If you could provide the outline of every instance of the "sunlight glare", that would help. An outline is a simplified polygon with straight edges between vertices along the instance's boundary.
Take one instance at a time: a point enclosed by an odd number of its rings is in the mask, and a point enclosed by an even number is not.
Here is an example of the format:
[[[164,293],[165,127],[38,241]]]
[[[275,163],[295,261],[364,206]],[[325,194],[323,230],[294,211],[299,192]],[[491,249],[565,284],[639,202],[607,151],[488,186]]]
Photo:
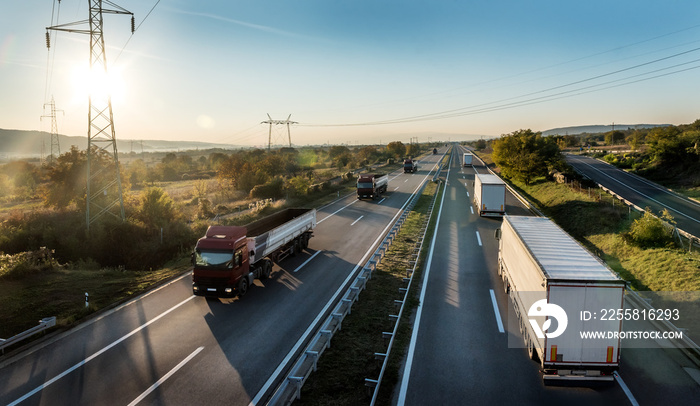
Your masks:
[[[81,99],[91,95],[93,100],[105,99],[110,95],[113,103],[123,101],[126,87],[122,76],[119,70],[112,69],[111,71],[106,73],[101,67],[96,67],[91,69],[87,66],[80,66],[73,69],[72,81],[75,97]]]

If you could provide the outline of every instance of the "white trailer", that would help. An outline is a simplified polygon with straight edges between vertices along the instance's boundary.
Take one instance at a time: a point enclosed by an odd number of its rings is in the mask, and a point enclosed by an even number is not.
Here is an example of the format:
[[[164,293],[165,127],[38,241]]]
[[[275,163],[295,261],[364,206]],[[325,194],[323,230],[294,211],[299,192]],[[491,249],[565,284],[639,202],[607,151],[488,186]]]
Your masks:
[[[473,154],[471,153],[464,153],[463,156],[463,165],[464,167],[473,165]]]
[[[480,216],[501,216],[505,214],[505,199],[506,189],[505,184],[498,176],[490,174],[475,174],[474,187],[474,203]]]
[[[516,314],[517,320],[524,344],[532,360],[539,360],[545,382],[551,380],[612,381],[614,372],[618,369],[620,358],[620,336],[622,321],[618,318],[617,309],[623,309],[625,283],[604,263],[588,251],[548,218],[506,215],[499,233],[499,272]],[[589,334],[600,334],[595,339]]]

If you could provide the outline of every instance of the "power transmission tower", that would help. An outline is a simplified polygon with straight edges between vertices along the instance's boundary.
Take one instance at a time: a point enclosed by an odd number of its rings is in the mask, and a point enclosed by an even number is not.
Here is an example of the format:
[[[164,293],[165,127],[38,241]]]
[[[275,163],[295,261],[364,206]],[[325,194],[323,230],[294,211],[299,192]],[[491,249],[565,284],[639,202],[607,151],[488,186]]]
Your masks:
[[[109,214],[124,221],[125,215],[112,108],[111,97],[108,93],[102,94],[94,94],[90,93],[89,99],[88,126],[86,220],[88,233],[91,224],[104,215]],[[47,45],[50,46],[48,30],[54,30],[85,34],[90,34],[90,71],[92,75],[97,74],[107,76],[107,65],[103,32],[103,14],[124,14],[131,15],[131,30],[133,34],[135,26],[133,13],[126,10],[107,0],[89,0],[89,19],[71,23],[48,27],[46,35]],[[87,23],[89,29],[76,29],[72,27]],[[108,163],[110,151],[112,155],[112,161]],[[104,9],[103,3],[110,7]]]
[[[292,144],[291,142],[290,125],[293,124],[298,124],[298,122],[290,121],[291,113],[286,120],[273,120],[268,113],[267,115],[269,120],[261,122],[261,124],[269,124],[268,152],[271,148],[272,142],[272,128],[273,124],[276,125],[287,125],[287,131],[289,147],[291,148]]]
[[[46,105],[50,106],[50,111],[49,115],[42,115],[41,118],[48,117],[46,118],[51,118],[51,150],[49,158],[49,164],[53,163],[54,159],[56,159],[60,154],[60,146],[58,132],[57,127],[56,112],[59,111],[63,112],[63,110],[56,110],[55,105],[54,97],[52,95],[51,101],[44,104],[44,109],[46,109]]]

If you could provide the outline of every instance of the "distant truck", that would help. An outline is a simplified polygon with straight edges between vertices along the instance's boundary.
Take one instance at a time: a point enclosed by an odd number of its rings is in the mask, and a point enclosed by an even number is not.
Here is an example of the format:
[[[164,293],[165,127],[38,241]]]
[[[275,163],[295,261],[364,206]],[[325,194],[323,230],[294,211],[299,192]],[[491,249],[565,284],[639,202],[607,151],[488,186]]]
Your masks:
[[[469,153],[464,153],[463,156],[463,165],[464,167],[469,166],[473,166],[473,154]]]
[[[413,173],[417,171],[418,167],[417,162],[409,158],[404,160],[404,173]]]
[[[243,226],[209,226],[204,237],[200,238],[197,242],[192,255],[193,269],[193,294],[226,297],[245,295],[255,279],[265,279],[269,277],[274,263],[282,260],[288,256],[296,254],[306,248],[316,225],[316,209],[289,208]]]
[[[623,325],[617,309],[623,309],[625,283],[608,267],[549,219],[540,217],[506,215],[500,229],[496,234],[499,239],[498,272],[503,281],[505,291],[512,302],[525,346],[531,359],[539,361],[545,382],[556,380],[585,381],[612,381],[614,372],[618,369],[620,360],[620,334]],[[596,339],[585,338],[584,334],[603,332],[604,336]]]
[[[506,189],[505,184],[498,176],[490,174],[475,174],[474,187],[474,203],[480,216],[501,216],[505,214],[505,199]]]
[[[366,198],[370,198],[374,199],[378,198],[381,194],[386,192],[388,187],[388,175],[384,174],[362,174],[358,176],[357,183],[357,195],[358,199]]]

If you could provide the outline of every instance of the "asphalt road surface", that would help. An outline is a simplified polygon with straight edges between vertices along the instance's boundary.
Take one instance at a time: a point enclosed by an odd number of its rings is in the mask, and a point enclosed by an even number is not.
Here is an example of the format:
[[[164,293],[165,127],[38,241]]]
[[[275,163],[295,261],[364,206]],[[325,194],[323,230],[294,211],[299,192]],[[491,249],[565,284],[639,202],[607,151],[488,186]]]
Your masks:
[[[243,299],[210,299],[192,296],[189,274],[73,329],[35,346],[32,350],[0,362],[0,405],[195,405],[239,405],[258,404],[265,400],[302,345],[318,327],[317,323],[339,298],[344,284],[374,250],[394,218],[440,158],[441,154],[428,156],[420,162],[419,172],[412,174],[390,173],[389,189],[382,200],[360,201],[352,194],[318,210],[318,225],[306,251],[274,268],[271,279],[256,283]]]
[[[667,208],[677,223],[677,227],[695,236],[700,236],[700,204],[682,196],[676,194],[659,185],[638,176],[628,173],[613,166],[593,158],[576,155],[565,155],[566,161],[581,173],[643,209],[649,206],[655,214],[660,213],[662,209]]]
[[[473,213],[471,199],[465,197],[473,193],[471,180],[475,172],[486,173],[485,167],[460,167],[461,150],[453,156],[443,202],[437,207],[439,214],[438,227],[422,285],[420,309],[417,313],[412,340],[405,362],[400,385],[395,391],[395,402],[400,405],[448,404],[541,405],[619,405],[700,404],[700,384],[691,377],[700,372],[694,364],[678,350],[650,343],[648,348],[625,349],[623,345],[619,378],[610,384],[587,386],[545,386],[537,364],[529,359],[526,348],[508,348],[509,339],[522,340],[517,326],[508,326],[507,315],[513,310],[497,274],[498,244],[494,237],[494,230],[500,226],[501,220],[481,218]],[[511,215],[530,215],[515,199],[508,198],[506,212]]]

